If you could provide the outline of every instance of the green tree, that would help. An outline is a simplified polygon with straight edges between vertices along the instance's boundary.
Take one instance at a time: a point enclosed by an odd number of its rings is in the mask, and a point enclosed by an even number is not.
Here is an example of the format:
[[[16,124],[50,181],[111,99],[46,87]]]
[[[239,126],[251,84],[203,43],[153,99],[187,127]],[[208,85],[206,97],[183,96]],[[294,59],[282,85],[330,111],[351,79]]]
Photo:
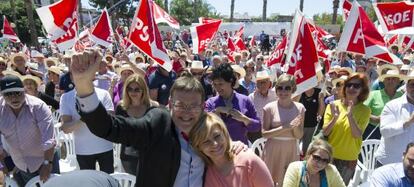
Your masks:
[[[0,15],[6,15],[7,19],[12,23],[14,23],[16,27],[12,28],[17,32],[20,39],[23,43],[30,45],[36,45],[37,41],[36,37],[31,38],[31,34],[35,34],[35,36],[45,36],[42,32],[41,34],[42,28],[41,22],[37,14],[33,14],[34,10],[33,6],[26,7],[26,0],[14,0],[13,5],[15,6],[14,11],[17,19],[13,19],[13,11],[10,5],[10,1],[0,1]],[[30,29],[29,24],[27,12],[29,8],[32,10],[33,21],[32,21],[34,28]],[[3,21],[3,18],[0,19]]]
[[[114,19],[111,21],[114,22],[114,20],[128,20],[133,17],[136,7],[133,7],[132,4],[133,1],[123,1],[125,2],[119,5],[114,9],[113,8],[109,14],[109,15],[114,16]],[[89,3],[91,6],[101,10],[105,8],[106,7],[109,9],[111,7],[115,4],[124,0],[89,0]],[[157,4],[161,6],[162,2],[160,5],[159,1],[156,1]]]
[[[322,25],[331,24],[332,20],[333,14],[327,13],[323,13],[319,14],[315,14],[313,17],[313,21],[318,25]],[[337,24],[343,25],[343,21],[342,19],[338,19],[337,22]]]
[[[339,9],[340,0],[333,0],[333,11],[332,22],[330,23],[335,24],[337,23],[338,7]]]
[[[304,0],[300,0],[299,9],[302,13],[303,11]]]
[[[193,2],[186,0],[172,0],[170,6],[170,15],[177,19],[181,25],[189,25],[199,17],[203,17],[220,18],[220,16],[212,6],[204,0],[198,0]],[[195,3],[197,4],[192,4]]]

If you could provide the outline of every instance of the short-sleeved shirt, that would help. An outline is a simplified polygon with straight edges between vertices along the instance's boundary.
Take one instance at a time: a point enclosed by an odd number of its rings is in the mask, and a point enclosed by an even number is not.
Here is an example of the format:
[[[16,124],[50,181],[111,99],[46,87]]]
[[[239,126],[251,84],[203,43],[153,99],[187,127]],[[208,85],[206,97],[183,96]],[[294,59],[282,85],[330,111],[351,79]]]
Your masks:
[[[78,129],[73,132],[75,140],[75,153],[78,155],[89,155],[106,152],[112,150],[113,146],[112,142],[106,140],[96,136],[92,134],[86,125],[82,124]],[[72,120],[76,121],[80,119],[80,115],[78,113],[76,109],[76,89],[66,93],[62,95],[60,103],[60,109],[61,115],[65,115],[72,116]],[[109,93],[105,90],[100,89],[95,87],[95,91],[99,99],[105,108],[109,111],[114,111],[114,109]]]
[[[303,92],[301,96],[299,102],[303,104],[306,109],[304,123],[304,127],[313,127],[317,126],[317,118],[319,106],[319,94],[321,90],[317,88],[315,88],[314,94],[309,97],[304,93]]]
[[[170,93],[170,90],[176,78],[176,76],[175,72],[171,71],[168,76],[164,76],[158,71],[160,70],[157,70],[149,76],[149,85],[148,83],[149,89],[157,89],[158,91],[157,101],[162,105],[167,105]]]
[[[70,91],[74,89],[75,86],[70,77],[70,72],[68,72],[64,74],[60,77],[59,84],[59,89],[64,90],[65,93]]]
[[[350,124],[347,117],[347,107],[339,100],[334,101],[335,106],[338,106],[340,115],[339,115],[338,119],[334,125],[331,132],[328,137],[328,143],[332,144],[333,152],[333,158],[338,159],[352,161],[358,159],[358,155],[362,144],[362,136],[358,138],[354,138],[352,135]],[[363,132],[364,132],[368,124],[370,117],[371,112],[370,108],[366,106],[362,103],[359,103],[354,106],[353,112],[353,116],[359,128]],[[324,120],[324,127],[327,127],[332,118],[331,110],[328,104],[325,111]]]
[[[403,94],[402,92],[398,91],[395,93],[393,98],[391,98],[385,93],[384,89],[380,89],[382,90],[376,90],[371,92],[369,98],[363,103],[371,109],[371,111],[372,115],[379,116],[380,116],[383,109],[386,103],[393,99],[401,97]],[[377,124],[373,124],[371,121],[371,124],[375,125]]]

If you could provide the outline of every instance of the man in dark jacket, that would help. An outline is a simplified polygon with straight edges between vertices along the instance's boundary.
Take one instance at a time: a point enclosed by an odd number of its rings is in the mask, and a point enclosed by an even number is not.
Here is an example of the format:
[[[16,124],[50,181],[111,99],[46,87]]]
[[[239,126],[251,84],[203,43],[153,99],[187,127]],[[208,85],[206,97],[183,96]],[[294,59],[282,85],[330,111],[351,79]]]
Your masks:
[[[202,86],[199,81],[192,77],[184,77],[177,79],[171,89],[171,98],[169,102],[171,113],[164,109],[160,108],[155,108],[149,109],[143,117],[138,119],[109,115],[100,103],[94,91],[92,82],[102,57],[97,51],[90,51],[79,54],[73,56],[71,65],[73,78],[76,87],[78,103],[82,119],[87,125],[91,132],[98,136],[114,142],[136,146],[140,153],[140,157],[136,177],[136,186],[153,187],[170,187],[193,186],[198,187],[203,185],[204,163],[191,147],[188,141],[188,134],[193,126],[198,123],[203,113],[204,105],[204,91]],[[233,146],[233,150],[240,151],[242,146]]]

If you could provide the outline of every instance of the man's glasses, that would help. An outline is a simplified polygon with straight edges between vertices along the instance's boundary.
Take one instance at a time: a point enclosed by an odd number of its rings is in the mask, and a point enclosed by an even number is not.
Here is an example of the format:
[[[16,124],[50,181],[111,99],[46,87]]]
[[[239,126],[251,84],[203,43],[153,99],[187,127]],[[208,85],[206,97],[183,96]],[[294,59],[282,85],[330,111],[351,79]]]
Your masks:
[[[276,89],[278,91],[283,91],[281,90],[290,91],[292,90],[292,87],[290,86],[277,86]]]
[[[200,112],[202,110],[202,106],[201,105],[203,104],[193,105],[186,105],[181,103],[173,102],[172,105],[173,103],[173,107],[176,111],[183,112]]]
[[[14,96],[15,97],[19,97],[23,95],[23,92],[6,92],[8,93],[3,93],[3,96],[6,97],[10,97]]]

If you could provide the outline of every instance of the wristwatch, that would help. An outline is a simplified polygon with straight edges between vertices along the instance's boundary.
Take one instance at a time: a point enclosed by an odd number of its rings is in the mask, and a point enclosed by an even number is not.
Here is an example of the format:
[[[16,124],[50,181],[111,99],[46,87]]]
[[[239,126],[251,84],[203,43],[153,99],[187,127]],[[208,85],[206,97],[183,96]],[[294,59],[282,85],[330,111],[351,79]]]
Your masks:
[[[52,163],[52,161],[46,160],[44,160],[42,165],[51,165]]]

